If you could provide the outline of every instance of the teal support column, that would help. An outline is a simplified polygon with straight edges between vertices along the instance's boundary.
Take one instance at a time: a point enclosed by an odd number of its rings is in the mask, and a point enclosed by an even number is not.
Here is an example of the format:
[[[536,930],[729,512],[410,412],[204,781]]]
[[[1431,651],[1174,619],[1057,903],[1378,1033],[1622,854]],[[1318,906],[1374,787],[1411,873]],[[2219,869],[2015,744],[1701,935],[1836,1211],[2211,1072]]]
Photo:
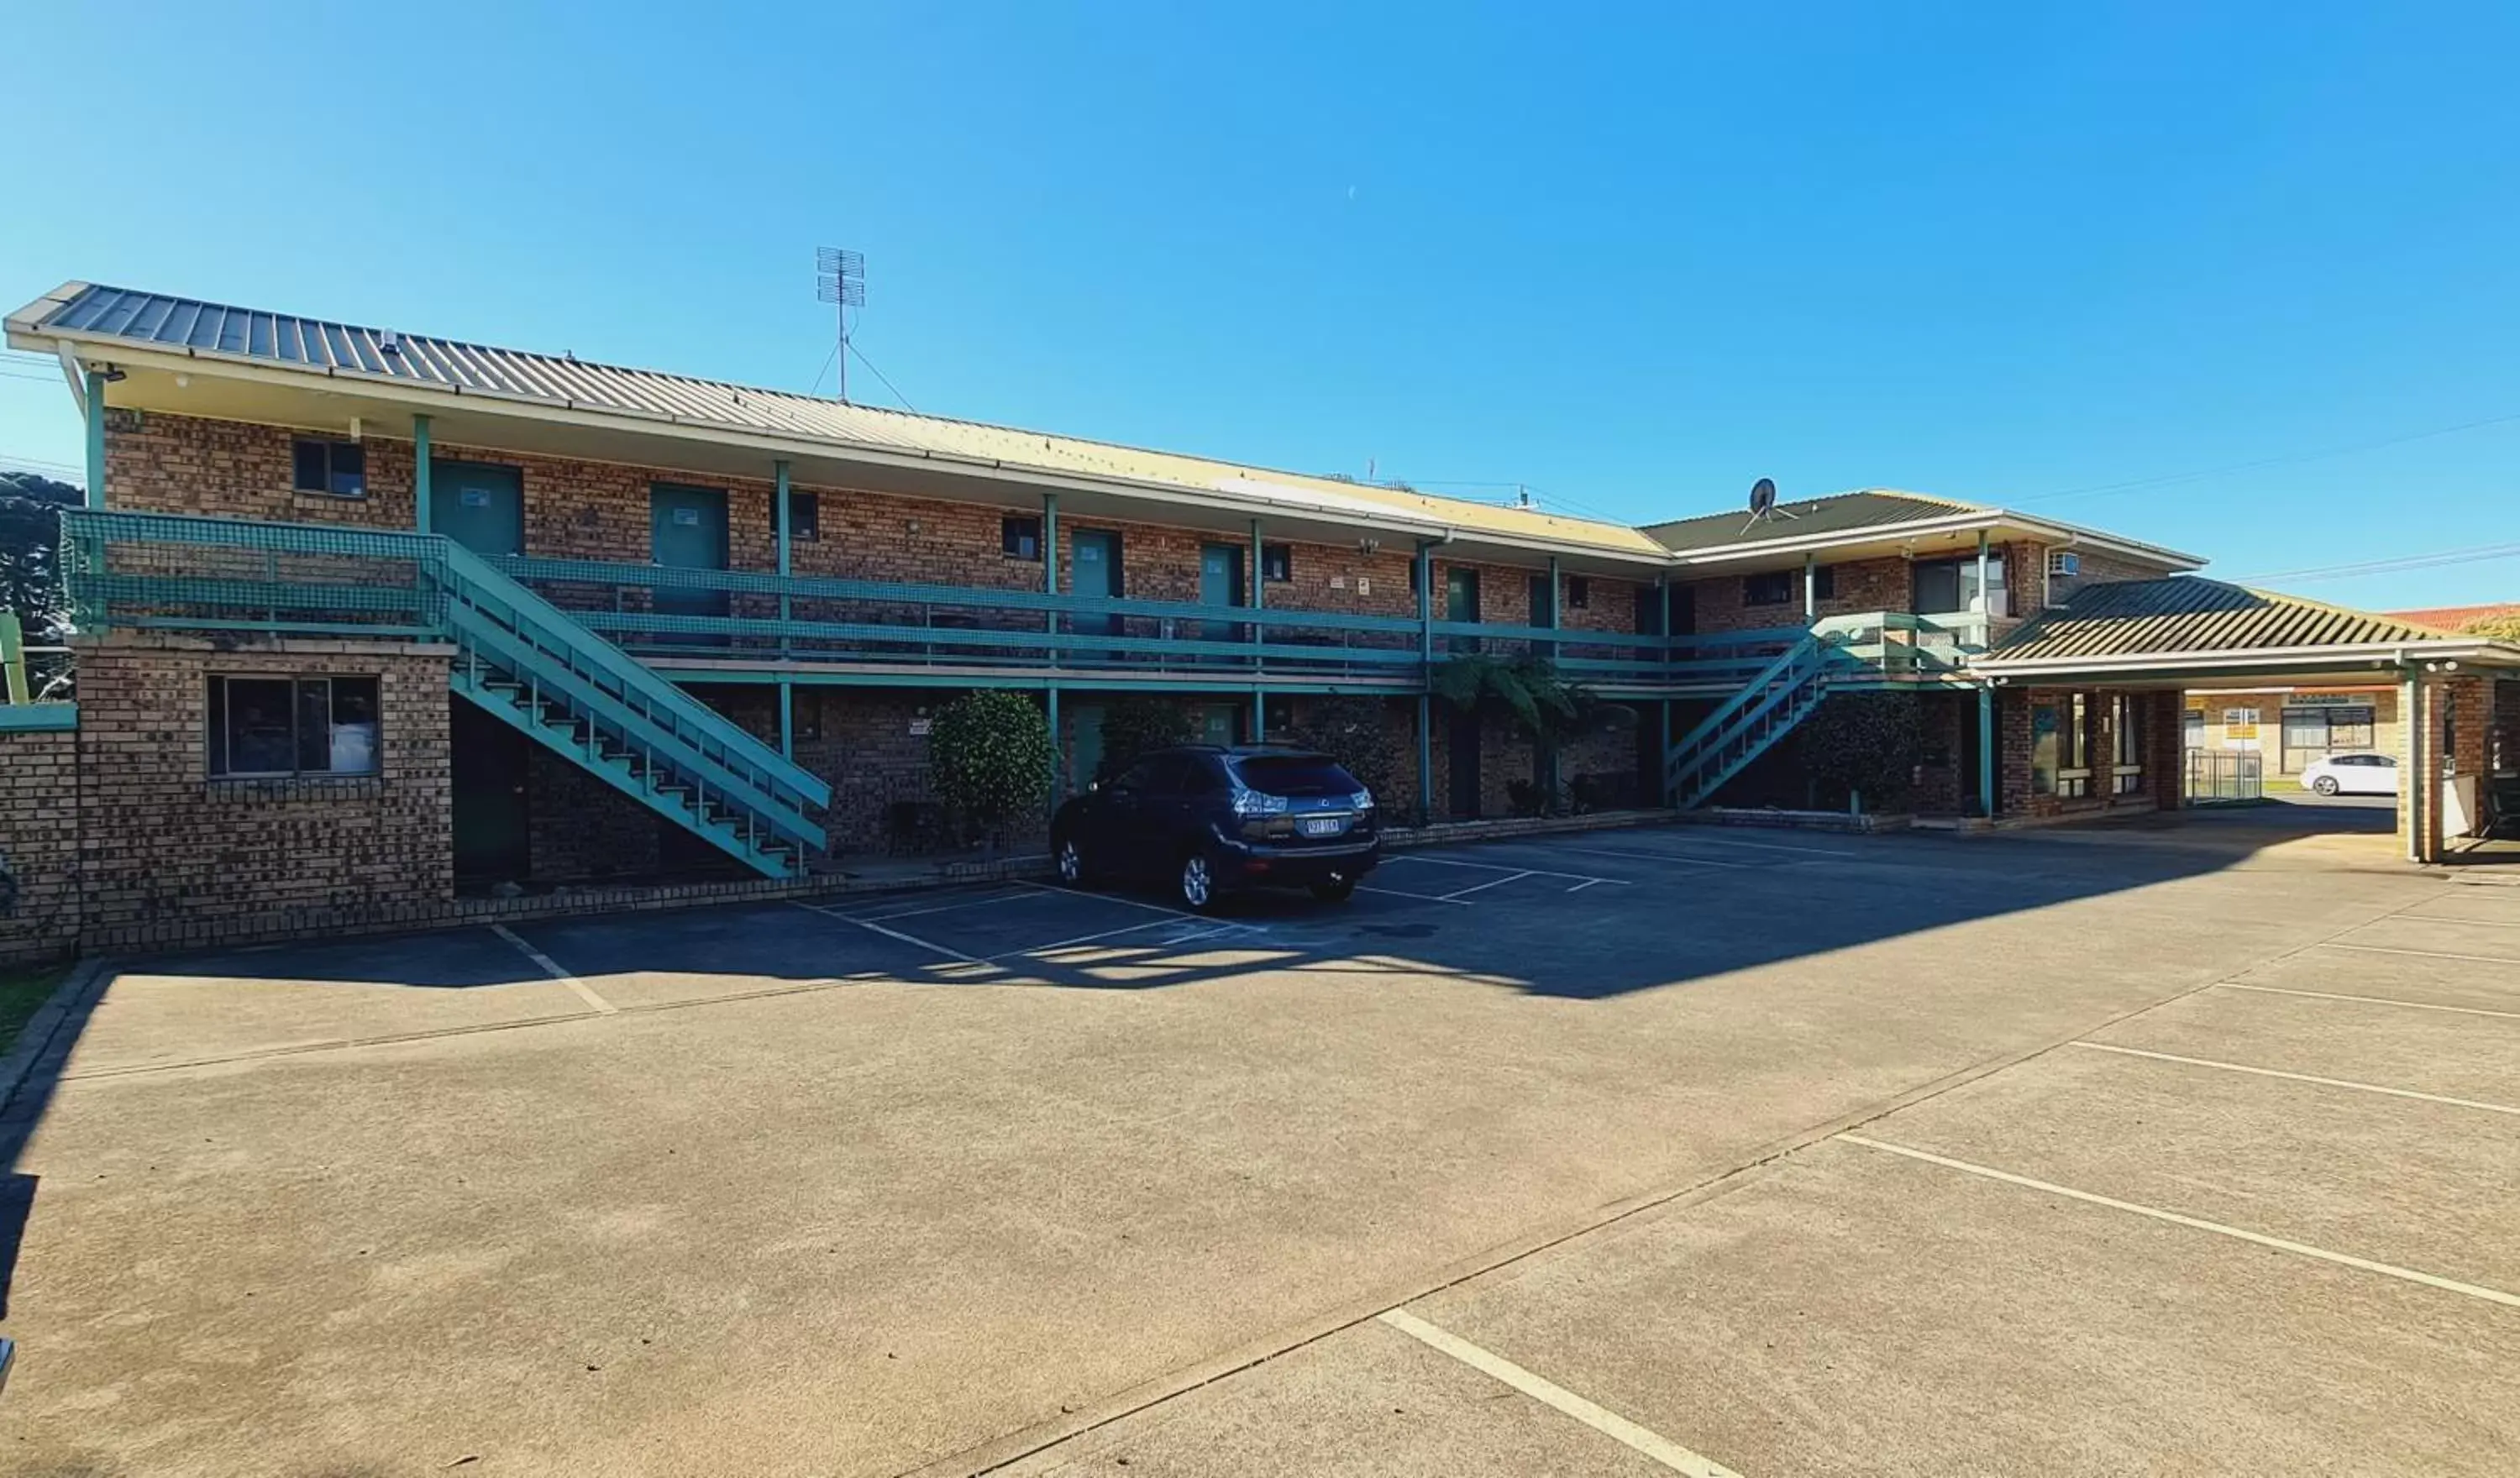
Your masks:
[[[1058,593],[1058,497],[1055,492],[1044,492],[1043,497],[1043,560],[1045,567],[1044,593],[1055,596]],[[1055,637],[1059,629],[1058,611],[1054,609],[1046,612],[1046,631]],[[1051,665],[1058,666],[1060,652],[1055,646],[1049,654]]]
[[[793,758],[793,688],[788,677],[783,674],[778,684],[780,750],[783,757]]]
[[[1052,741],[1052,799],[1054,808],[1065,798],[1067,775],[1064,746],[1061,741],[1059,691],[1055,685],[1046,688],[1047,718]]]
[[[1562,583],[1559,558],[1551,556],[1548,566],[1548,618],[1545,624],[1552,631],[1561,626],[1560,611],[1562,597]],[[1555,797],[1561,779],[1561,756],[1552,744],[1548,746],[1543,761],[1543,773],[1538,777],[1548,797]],[[1546,655],[1552,663],[1558,656],[1561,649],[1558,643],[1552,641],[1546,644]]]
[[[1978,692],[1978,785],[1982,814],[1991,821],[1997,814],[1997,756],[1995,748],[1995,690],[1982,685]]]
[[[792,535],[790,502],[790,464],[787,459],[775,460],[774,524],[775,528],[777,572],[783,582],[779,605],[779,616],[783,626],[781,637],[781,655],[784,661],[791,653],[786,625],[791,620],[792,605],[785,583],[791,575]],[[783,679],[782,687],[784,714],[787,686]]]
[[[1806,626],[1817,621],[1817,603],[1816,557],[1812,552],[1806,552],[1803,573],[1803,602]]]
[[[430,416],[416,414],[413,418],[413,451],[414,461],[413,483],[415,502],[415,527],[419,532],[428,533],[432,531],[432,488]]]
[[[1265,576],[1263,553],[1263,526],[1260,518],[1250,520],[1250,566],[1246,605],[1256,614],[1250,626],[1250,639],[1256,648],[1264,641],[1263,625],[1256,617],[1263,607]],[[1252,742],[1266,741],[1265,690],[1256,683],[1253,690],[1249,731]],[[1252,660],[1255,670],[1264,664],[1264,660],[1256,651]]]
[[[1677,737],[1673,731],[1673,704],[1671,699],[1666,698],[1661,701],[1661,731],[1665,763],[1658,767],[1656,782],[1660,804],[1665,807],[1675,807],[1677,798],[1669,781],[1668,757]]]
[[[1418,607],[1421,631],[1421,691],[1418,700],[1418,771],[1420,820],[1432,820],[1431,762],[1431,692],[1426,686],[1431,680],[1433,649],[1431,581],[1432,577],[1431,545],[1419,543],[1416,556]]]
[[[86,508],[101,510],[106,507],[106,377],[100,370],[88,369],[84,375],[86,420],[85,424]]]

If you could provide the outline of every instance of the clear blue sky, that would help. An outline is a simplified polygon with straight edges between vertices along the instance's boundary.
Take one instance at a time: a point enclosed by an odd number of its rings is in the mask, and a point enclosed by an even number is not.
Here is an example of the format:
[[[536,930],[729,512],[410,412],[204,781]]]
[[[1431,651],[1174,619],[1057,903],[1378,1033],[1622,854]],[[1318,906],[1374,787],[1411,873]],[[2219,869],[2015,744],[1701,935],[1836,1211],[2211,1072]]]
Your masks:
[[[1643,520],[1732,507],[1761,473],[1797,496],[1876,483],[2017,504],[2203,553],[2236,576],[2520,541],[2520,422],[2235,471],[2520,412],[2519,12],[2508,6],[1946,6],[1647,7],[1629,12],[1417,5],[1363,19],[1347,7],[899,6],[732,18],[718,7],[621,7],[557,19],[476,6],[271,8],[214,21],[202,6],[38,6],[16,16],[0,292],[13,306],[75,277],[801,389],[826,361],[831,330],[810,279],[817,243],[865,250],[873,282],[858,342],[920,409],[1316,470],[1531,484],[1547,506]],[[2280,585],[2378,606],[2520,597],[2520,559]],[[0,376],[0,454],[75,464],[78,434],[59,382]]]

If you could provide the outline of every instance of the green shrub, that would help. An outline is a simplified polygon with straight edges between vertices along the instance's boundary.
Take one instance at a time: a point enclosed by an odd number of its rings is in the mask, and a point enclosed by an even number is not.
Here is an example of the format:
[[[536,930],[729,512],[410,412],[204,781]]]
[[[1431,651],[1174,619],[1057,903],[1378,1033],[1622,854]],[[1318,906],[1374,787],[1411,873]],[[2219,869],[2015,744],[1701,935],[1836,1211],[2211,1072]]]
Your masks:
[[[1907,798],[1923,746],[1922,717],[1915,694],[1901,693],[1840,693],[1828,696],[1795,729],[1794,738],[1805,772],[1824,790],[1847,795],[1870,810],[1894,809]]]
[[[1044,712],[1029,697],[1015,692],[992,690],[970,693],[938,710],[930,732],[928,760],[933,787],[938,797],[964,824],[994,843],[1010,823],[1037,812],[1051,792],[1058,753]]]
[[[1101,728],[1102,752],[1097,768],[1097,780],[1107,780],[1136,762],[1140,756],[1156,749],[1192,742],[1198,731],[1190,711],[1171,699],[1148,695],[1131,695],[1113,700],[1104,711]]]
[[[1419,800],[1413,787],[1404,792],[1404,778],[1414,771],[1414,756],[1407,751],[1407,735],[1396,735],[1386,723],[1386,699],[1358,695],[1337,695],[1305,700],[1302,721],[1292,724],[1282,737],[1285,741],[1328,754],[1375,795],[1384,815],[1396,818],[1412,813]]]

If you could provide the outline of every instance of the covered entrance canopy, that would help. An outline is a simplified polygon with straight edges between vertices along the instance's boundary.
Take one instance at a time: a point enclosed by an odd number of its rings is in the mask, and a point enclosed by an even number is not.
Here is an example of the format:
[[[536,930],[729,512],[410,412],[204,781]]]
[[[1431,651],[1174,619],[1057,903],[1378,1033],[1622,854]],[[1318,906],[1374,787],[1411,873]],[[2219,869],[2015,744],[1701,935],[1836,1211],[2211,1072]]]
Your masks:
[[[2282,686],[2301,688],[2398,686],[2400,696],[2400,829],[2413,860],[2438,861],[2449,837],[2479,831],[2486,823],[2495,781],[2520,766],[2520,645],[2451,634],[2399,619],[2192,576],[2092,585],[2029,623],[1971,663],[1972,674],[2000,688],[2238,690]],[[2408,786],[2409,777],[2438,773],[2441,784]]]

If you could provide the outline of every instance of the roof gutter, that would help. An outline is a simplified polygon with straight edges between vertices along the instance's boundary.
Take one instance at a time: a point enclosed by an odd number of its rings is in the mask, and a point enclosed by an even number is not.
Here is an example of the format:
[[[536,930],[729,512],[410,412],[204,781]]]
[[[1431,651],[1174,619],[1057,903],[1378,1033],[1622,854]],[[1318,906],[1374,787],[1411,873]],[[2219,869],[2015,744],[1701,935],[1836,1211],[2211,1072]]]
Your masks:
[[[2207,561],[2201,557],[1998,509],[1968,510],[1947,515],[1784,539],[1749,541],[1676,552],[1683,565],[1719,563],[1767,555],[1786,554],[2013,525],[2057,541],[2128,554],[2182,570],[2200,569]]]
[[[429,406],[455,400],[540,422],[652,434],[668,429],[722,445],[756,447],[783,456],[815,455],[905,469],[941,468],[1061,490],[1145,498],[1245,515],[1262,512],[1453,543],[1462,532],[1455,525],[1413,519],[1402,514],[1335,508],[1256,493],[1194,489],[1172,483],[1037,468],[1027,464],[883,447],[821,436],[725,425],[673,415],[644,414],[543,397],[471,388],[335,366],[283,367],[247,355],[191,346],[148,346],[82,331],[57,331],[13,319],[8,325],[8,342],[25,349],[51,348],[74,361],[73,343],[114,356],[116,362],[181,373],[194,363],[212,362],[240,378],[283,387],[301,387],[311,381],[329,381],[384,399]],[[1680,561],[1672,553],[1622,549],[1564,538],[1478,530],[1469,535],[1472,541],[1663,569]]]

